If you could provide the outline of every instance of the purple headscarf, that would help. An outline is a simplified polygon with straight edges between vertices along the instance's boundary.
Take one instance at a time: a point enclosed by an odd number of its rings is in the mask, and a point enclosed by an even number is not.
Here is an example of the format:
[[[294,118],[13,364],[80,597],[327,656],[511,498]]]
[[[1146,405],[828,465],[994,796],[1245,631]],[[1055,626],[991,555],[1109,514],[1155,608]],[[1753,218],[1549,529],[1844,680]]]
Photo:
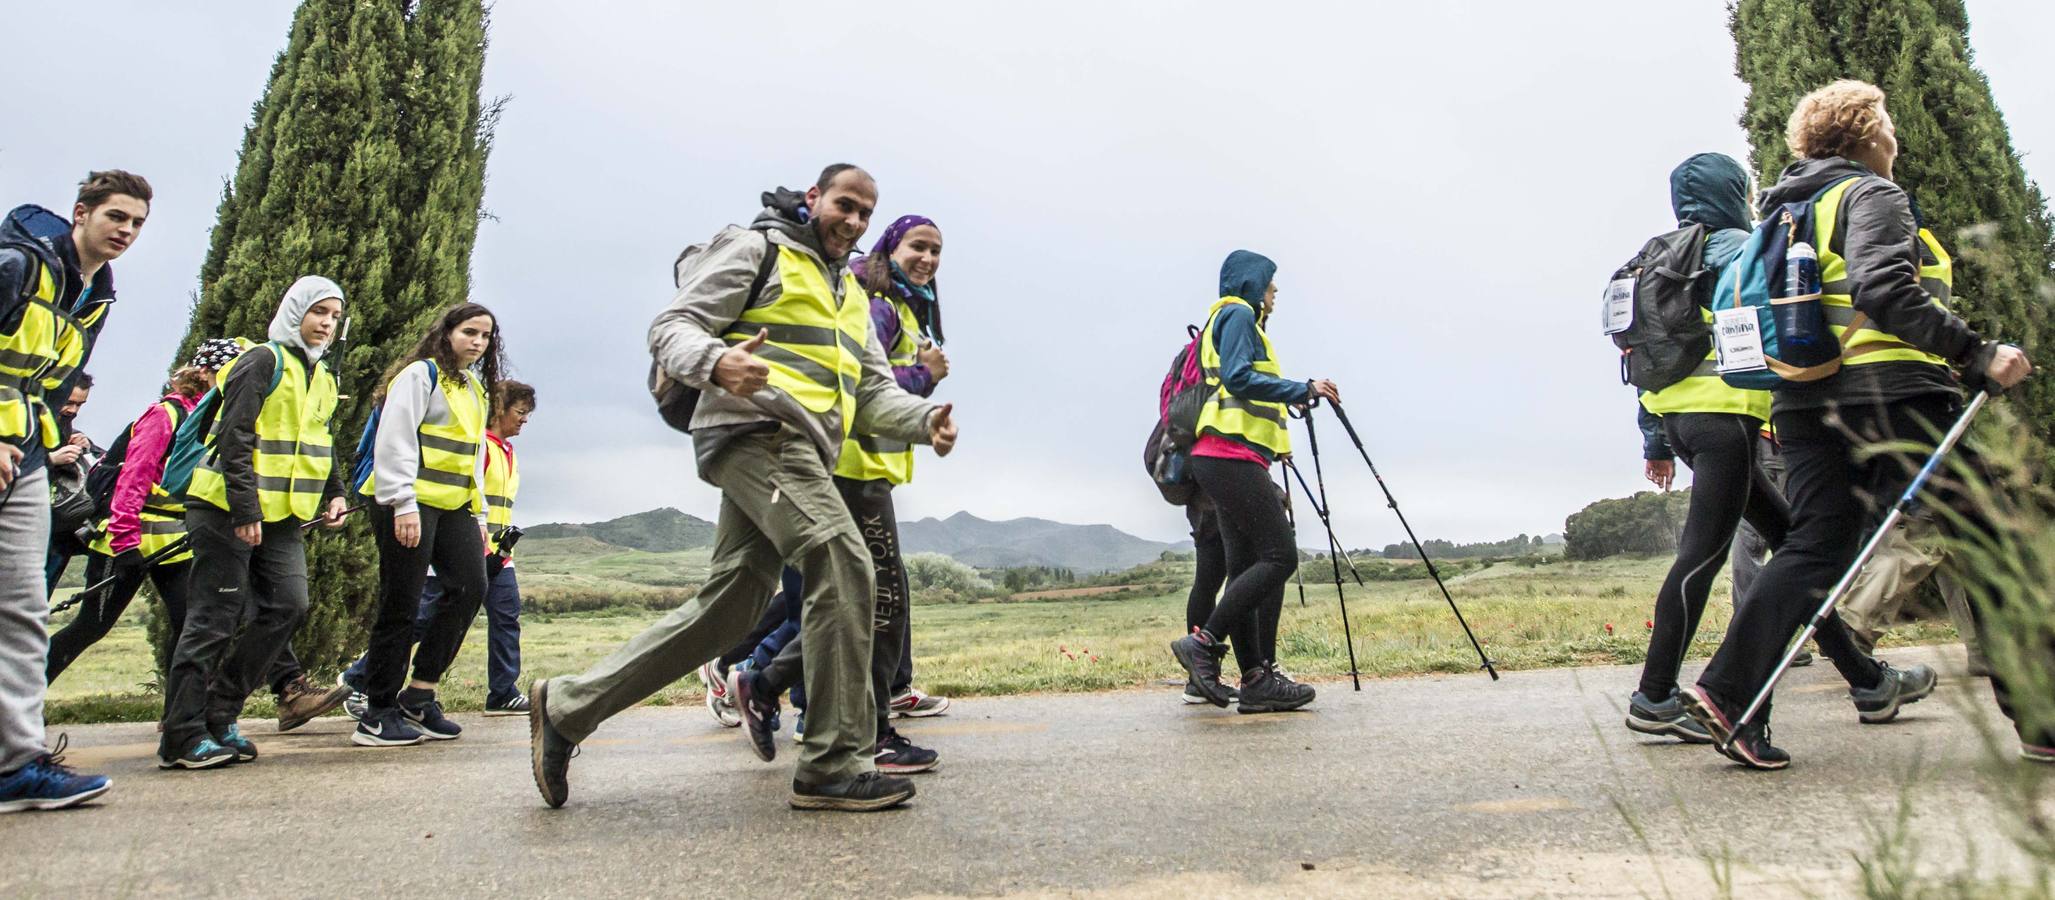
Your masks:
[[[892,265],[891,290],[913,310],[916,319],[932,340],[939,344],[943,342],[937,283],[931,279],[928,285],[916,287],[906,281],[897,266]],[[940,229],[933,220],[919,215],[904,215],[893,221],[874,244],[869,254],[890,258],[911,230],[924,225]],[[866,259],[858,259],[852,266],[859,278],[866,277]]]
[[[895,220],[885,231],[873,246],[871,253],[875,254],[881,252],[888,255],[895,252],[907,233],[914,228],[924,225],[933,226],[940,230],[930,218],[917,215],[904,215]]]

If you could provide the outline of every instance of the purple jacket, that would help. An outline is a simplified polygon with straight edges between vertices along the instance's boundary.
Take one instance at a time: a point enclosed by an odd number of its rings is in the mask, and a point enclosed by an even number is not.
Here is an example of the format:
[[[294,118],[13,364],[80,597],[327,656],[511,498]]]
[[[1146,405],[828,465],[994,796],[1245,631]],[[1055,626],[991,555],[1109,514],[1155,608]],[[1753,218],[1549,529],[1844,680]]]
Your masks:
[[[875,294],[870,297],[870,309],[873,326],[880,344],[889,351],[899,340],[902,329],[900,316],[895,302],[888,296]],[[937,382],[924,364],[916,364],[909,366],[892,365],[895,380],[903,390],[924,398],[931,396]]]

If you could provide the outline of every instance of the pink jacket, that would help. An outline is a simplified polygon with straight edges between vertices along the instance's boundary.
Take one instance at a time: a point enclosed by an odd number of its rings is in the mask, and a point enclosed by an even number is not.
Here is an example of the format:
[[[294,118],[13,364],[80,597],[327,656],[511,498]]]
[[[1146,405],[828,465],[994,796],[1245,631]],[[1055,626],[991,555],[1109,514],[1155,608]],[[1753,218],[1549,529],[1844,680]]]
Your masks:
[[[116,555],[136,547],[140,544],[141,532],[138,516],[155,484],[161,478],[166,454],[173,436],[171,418],[160,403],[153,405],[133,424],[125,457],[110,503],[110,514],[107,530],[110,548]],[[174,392],[162,399],[180,403],[189,414],[199,399]]]

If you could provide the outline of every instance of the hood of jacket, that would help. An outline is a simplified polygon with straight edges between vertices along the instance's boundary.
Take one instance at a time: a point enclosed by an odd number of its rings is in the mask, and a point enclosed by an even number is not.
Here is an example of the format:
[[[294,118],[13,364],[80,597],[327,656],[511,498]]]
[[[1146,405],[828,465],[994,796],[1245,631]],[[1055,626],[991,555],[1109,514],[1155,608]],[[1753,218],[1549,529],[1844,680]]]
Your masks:
[[[1713,230],[1735,229],[1748,230],[1751,226],[1749,203],[1749,177],[1742,165],[1727,155],[1718,153],[1702,153],[1690,157],[1674,169],[1670,176],[1672,207],[1680,228],[1690,224],[1699,224]]]
[[[310,347],[305,343],[301,330],[302,321],[313,305],[327,298],[345,299],[341,288],[331,280],[321,276],[302,276],[287,290],[267,331],[267,338],[284,346],[300,350],[311,364],[319,361],[333,341],[317,347]]]
[[[1222,263],[1219,281],[1219,297],[1240,297],[1260,310],[1266,292],[1274,278],[1277,267],[1273,261],[1262,255],[1248,250],[1235,250]]]
[[[751,223],[750,228],[780,235],[785,239],[783,243],[808,252],[827,263],[831,271],[838,274],[847,265],[847,260],[829,260],[805,206],[804,194],[781,187],[773,191],[766,191],[760,196],[764,207]]]
[[[1758,210],[1764,213],[1786,203],[1805,201],[1837,181],[1853,176],[1875,176],[1874,172],[1862,164],[1843,158],[1836,157],[1825,159],[1801,159],[1788,166],[1780,175],[1776,183],[1765,190],[1758,203]]]

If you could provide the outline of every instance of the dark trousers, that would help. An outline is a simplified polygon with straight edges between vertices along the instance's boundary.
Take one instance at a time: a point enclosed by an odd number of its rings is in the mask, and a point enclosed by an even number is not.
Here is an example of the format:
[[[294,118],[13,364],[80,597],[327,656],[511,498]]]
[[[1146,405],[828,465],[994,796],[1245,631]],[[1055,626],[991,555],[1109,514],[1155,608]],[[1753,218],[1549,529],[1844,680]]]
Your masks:
[[[833,479],[870,553],[874,577],[874,603],[870,673],[880,738],[888,733],[893,684],[904,657],[910,653],[910,595],[901,552],[890,483],[882,480],[858,481],[839,477]],[[802,641],[796,638],[784,646],[764,670],[765,684],[773,693],[798,686],[803,675]],[[803,705],[803,697],[795,694],[794,703]]]
[[[1227,578],[1228,569],[1225,546],[1221,537],[1217,509],[1201,494],[1185,507],[1191,536],[1194,543],[1196,559],[1194,581],[1188,594],[1186,613],[1186,631],[1204,627],[1213,612],[1219,593]]]
[[[185,621],[168,673],[160,757],[174,757],[211,732],[235,723],[247,698],[273,666],[306,613],[308,603],[306,563],[299,522],[290,519],[263,524],[261,543],[253,548],[236,535],[227,512],[197,503],[187,510],[186,521],[194,552]]]
[[[744,660],[756,659],[756,668],[763,668],[799,631],[798,606],[790,602],[799,592],[781,589],[772,598],[763,615],[745,638],[725,652],[717,661],[717,667],[723,674]],[[796,580],[796,572],[790,576]]]
[[[518,678],[520,671],[520,595],[514,568],[506,565],[491,577],[483,606],[487,617],[488,658],[487,663],[488,685],[487,705],[499,705],[511,701],[519,695]],[[431,575],[427,578],[413,624],[412,639],[417,645],[424,640],[447,597],[437,576]],[[367,656],[360,656],[345,672],[345,683],[364,685]]]
[[[1729,708],[1743,709],[1767,681],[1789,644],[1857,556],[1861,547],[1912,478],[1939,436],[1953,421],[1958,403],[1947,395],[1928,395],[1887,404],[1776,411],[1773,417],[1787,470],[1786,491],[1792,510],[1792,528],[1781,546],[1764,567],[1730,624],[1728,635],[1698,681]],[[1850,672],[1825,639],[1820,644],[1851,684],[1867,688],[1877,684],[1877,670]],[[1897,440],[1926,448],[1922,451],[1869,453],[1874,444]],[[1973,454],[1964,446],[1958,452],[1973,463]],[[1935,497],[1954,506],[1948,492]],[[1766,722],[1769,704],[1758,717]]]
[[[1278,489],[1263,465],[1247,461],[1194,456],[1191,468],[1200,488],[1214,504],[1225,553],[1228,580],[1220,600],[1204,625],[1208,633],[1231,641],[1240,669],[1245,672],[1274,661],[1275,638],[1285,585],[1299,564],[1295,541]]]
[[[1674,692],[1683,658],[1701,620],[1712,582],[1726,563],[1739,524],[1745,520],[1773,552],[1784,543],[1790,528],[1790,511],[1774,480],[1757,457],[1759,426],[1754,418],[1736,414],[1680,413],[1663,416],[1666,438],[1692,472],[1692,496],[1676,559],[1658,595],[1649,647],[1639,688],[1651,701],[1662,702]],[[1850,633],[1837,617],[1822,625],[1817,640],[1823,652],[1851,684],[1874,686],[1879,668],[1853,641]]]
[[[139,589],[146,575],[164,604],[168,619],[164,641],[174,651],[185,621],[190,560],[121,572],[113,583],[85,599],[78,608],[77,616],[62,629],[51,635],[46,678],[51,683],[90,646],[105,637],[123,614]],[[89,551],[85,577],[89,587],[115,573],[111,556]]]
[[[390,506],[370,504],[371,521],[379,552],[379,586],[377,611],[365,659],[365,692],[371,707],[381,709],[393,707],[406,676],[411,649],[415,681],[438,682],[456,654],[486,594],[484,548],[477,517],[467,509],[446,510],[420,505],[420,541],[412,549],[399,544],[393,532],[395,516]],[[444,594],[417,646],[414,640],[414,623],[431,564],[440,577]]]

